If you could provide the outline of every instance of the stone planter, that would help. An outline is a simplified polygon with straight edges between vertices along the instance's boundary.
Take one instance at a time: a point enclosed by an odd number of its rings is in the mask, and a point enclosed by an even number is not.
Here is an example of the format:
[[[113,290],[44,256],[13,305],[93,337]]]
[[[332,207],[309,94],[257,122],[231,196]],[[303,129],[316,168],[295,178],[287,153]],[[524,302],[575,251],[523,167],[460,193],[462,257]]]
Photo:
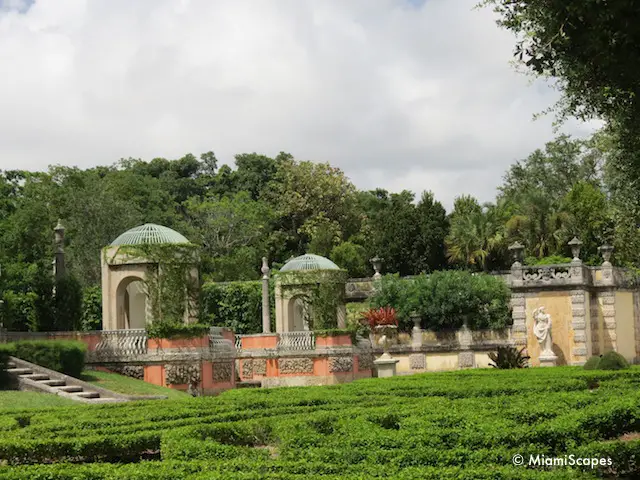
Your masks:
[[[209,340],[208,336],[203,336],[205,337],[182,339],[149,339],[148,342],[149,349],[165,349],[188,348],[204,348],[209,346]]]
[[[316,346],[319,347],[342,346],[352,346],[351,336],[348,334],[340,334],[342,335],[330,336],[320,336],[316,337]]]

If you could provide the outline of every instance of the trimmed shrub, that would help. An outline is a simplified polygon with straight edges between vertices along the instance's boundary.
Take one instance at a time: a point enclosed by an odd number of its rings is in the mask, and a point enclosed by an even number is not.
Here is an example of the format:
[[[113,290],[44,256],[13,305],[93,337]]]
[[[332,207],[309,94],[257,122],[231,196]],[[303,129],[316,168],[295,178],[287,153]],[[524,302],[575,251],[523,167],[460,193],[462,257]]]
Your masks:
[[[53,370],[75,377],[79,377],[84,369],[85,361],[86,345],[82,342],[62,340],[42,340],[40,341],[20,341],[9,344],[13,346],[14,355],[19,358],[44,367]]]
[[[519,350],[514,347],[506,346],[504,347],[498,347],[496,352],[492,352],[487,355],[493,363],[489,363],[493,368],[504,369],[527,368],[530,357],[524,354],[525,347]]]
[[[599,368],[599,365],[601,358],[600,356],[591,356],[584,365],[583,368],[586,370],[594,370]]]
[[[147,326],[147,331],[149,338],[179,339],[198,338],[202,337],[208,333],[209,329],[209,325],[205,325],[200,323],[192,324],[188,324],[172,322],[156,322]]]
[[[623,356],[618,353],[614,351],[610,351],[601,356],[599,364],[597,368],[601,370],[619,370],[629,368],[629,364]]]

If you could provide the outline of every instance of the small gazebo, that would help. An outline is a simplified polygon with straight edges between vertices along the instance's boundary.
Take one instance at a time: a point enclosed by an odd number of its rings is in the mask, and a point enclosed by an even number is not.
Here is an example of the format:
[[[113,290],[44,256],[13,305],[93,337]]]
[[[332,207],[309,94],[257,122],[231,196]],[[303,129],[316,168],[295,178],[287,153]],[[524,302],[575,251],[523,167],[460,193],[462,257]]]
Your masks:
[[[102,250],[101,264],[102,278],[102,330],[141,329],[160,315],[162,301],[168,296],[175,295],[176,290],[181,290],[178,294],[178,302],[184,311],[183,318],[185,322],[195,321],[195,305],[191,297],[190,284],[197,285],[198,278],[196,247],[181,234],[167,227],[154,224],[144,224],[131,229],[123,233]],[[173,292],[165,292],[169,288]]]
[[[347,272],[341,269],[329,259],[315,254],[305,254],[288,261],[275,277],[275,292],[276,332],[280,333],[296,331],[302,331],[318,328],[346,328],[346,310],[344,297]]]

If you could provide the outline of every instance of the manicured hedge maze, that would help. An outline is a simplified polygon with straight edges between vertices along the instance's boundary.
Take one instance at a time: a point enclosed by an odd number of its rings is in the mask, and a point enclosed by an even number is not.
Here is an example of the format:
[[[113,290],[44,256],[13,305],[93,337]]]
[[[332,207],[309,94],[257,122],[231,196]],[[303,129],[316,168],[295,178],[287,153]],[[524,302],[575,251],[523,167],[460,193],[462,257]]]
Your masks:
[[[614,372],[585,371],[578,368],[535,369],[512,371],[480,370],[361,381],[339,386],[230,391],[218,397],[92,406],[61,407],[44,410],[0,410],[0,464],[0,479],[245,479],[262,478],[287,479],[327,478],[356,479],[381,478],[416,479],[564,479],[627,476],[634,479],[639,473],[635,460],[640,454],[640,441],[631,433],[640,431],[640,369]],[[550,458],[573,454],[577,457],[611,457],[613,467],[536,467],[513,466],[512,459],[515,455],[543,454]]]

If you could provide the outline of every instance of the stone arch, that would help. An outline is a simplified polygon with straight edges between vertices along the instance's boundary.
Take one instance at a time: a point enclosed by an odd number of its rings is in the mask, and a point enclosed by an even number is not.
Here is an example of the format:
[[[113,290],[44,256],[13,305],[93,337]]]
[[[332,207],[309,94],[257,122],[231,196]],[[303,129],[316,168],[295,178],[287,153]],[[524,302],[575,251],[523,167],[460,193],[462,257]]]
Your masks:
[[[291,297],[287,300],[287,307],[288,313],[287,317],[289,325],[287,331],[308,331],[310,328],[307,319],[305,316],[305,310],[312,307],[306,304],[305,296],[299,294]]]
[[[148,302],[147,295],[144,286],[144,278],[140,275],[132,274],[121,279],[116,288],[116,325],[117,329],[136,329],[145,328],[147,323]]]

